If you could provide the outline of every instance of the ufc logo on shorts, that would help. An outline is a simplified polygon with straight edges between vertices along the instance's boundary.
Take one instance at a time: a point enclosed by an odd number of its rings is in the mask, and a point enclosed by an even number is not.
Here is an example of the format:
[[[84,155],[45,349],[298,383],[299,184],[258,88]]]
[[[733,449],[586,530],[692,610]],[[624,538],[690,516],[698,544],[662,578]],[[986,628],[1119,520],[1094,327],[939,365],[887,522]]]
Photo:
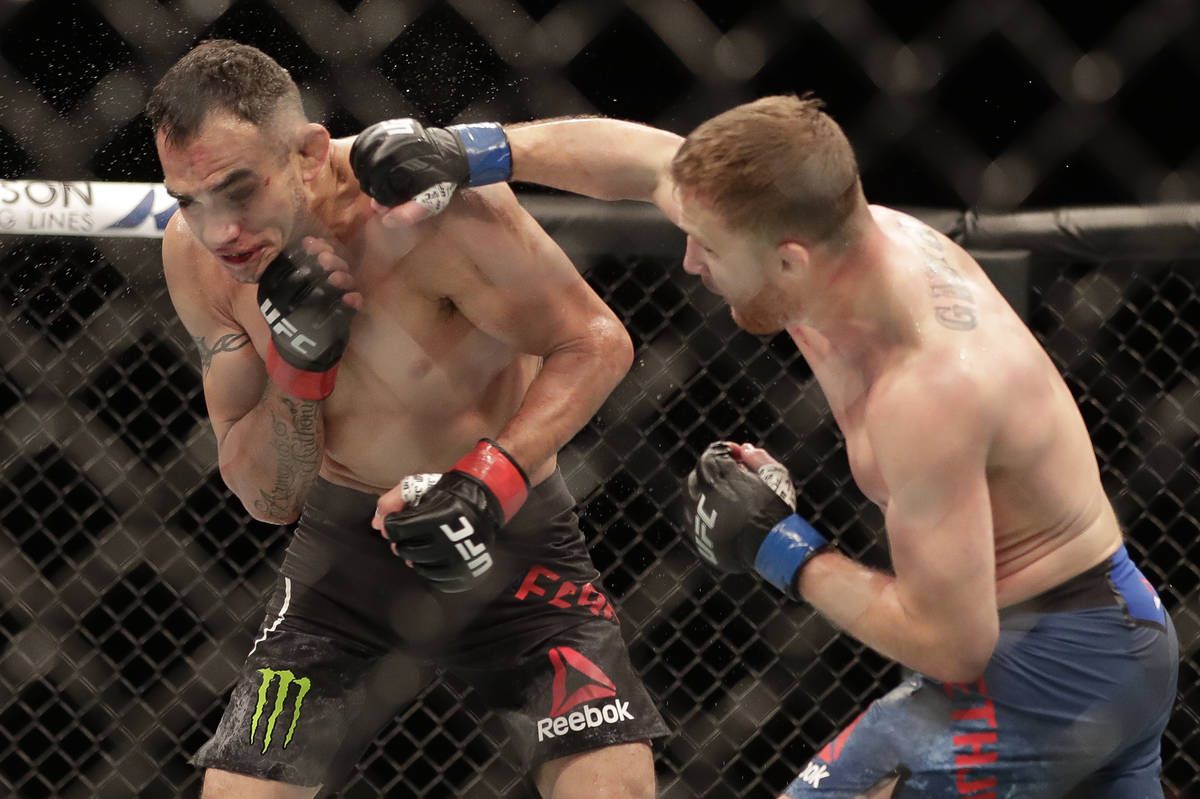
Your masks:
[[[274,307],[268,298],[261,304],[260,309],[273,332],[285,338],[289,346],[301,354],[307,356],[312,354],[312,348],[316,343],[316,341],[299,332],[297,328],[284,317],[279,310]]]
[[[718,563],[713,550],[713,544],[707,533],[715,526],[717,514],[715,510],[705,514],[705,502],[706,496],[702,494],[697,504],[694,528],[694,536],[699,553],[714,566]]]
[[[469,520],[464,516],[459,516],[461,527],[456,530],[445,524],[440,526],[441,531],[454,544],[456,549],[471,571],[472,575],[477,577],[490,569],[492,565],[492,559],[485,545],[475,541],[469,540],[475,531]]]

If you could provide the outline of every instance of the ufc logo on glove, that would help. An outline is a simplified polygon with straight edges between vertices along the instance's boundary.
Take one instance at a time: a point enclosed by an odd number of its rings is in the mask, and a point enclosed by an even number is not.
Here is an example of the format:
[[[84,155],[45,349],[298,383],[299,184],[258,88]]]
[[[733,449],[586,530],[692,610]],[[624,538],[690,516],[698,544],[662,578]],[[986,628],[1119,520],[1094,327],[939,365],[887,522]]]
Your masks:
[[[697,548],[702,557],[716,566],[717,561],[714,551],[713,543],[709,536],[709,532],[715,527],[718,513],[714,510],[705,514],[705,507],[706,496],[702,494],[696,506],[696,516],[694,524],[694,532]]]
[[[260,307],[261,312],[276,337],[282,337],[290,347],[303,355],[309,355],[317,342],[313,339],[299,332],[297,328],[273,306],[269,299],[264,299]]]
[[[696,504],[685,506],[695,548],[701,557],[720,572],[729,573],[755,572],[789,596],[798,598],[795,578],[801,566],[828,546],[827,540],[795,512],[795,492],[786,468],[773,461],[752,470],[738,461],[728,442],[714,442],[703,453],[697,466],[688,476],[687,491]]]
[[[454,544],[456,549],[468,566],[473,576],[478,577],[492,567],[492,559],[485,544],[469,540],[476,530],[465,516],[459,516],[460,528],[456,530],[444,523],[440,528],[444,535]]]
[[[405,505],[401,510],[389,513],[383,518],[382,533],[391,543],[391,552],[401,558],[436,590],[450,594],[471,590],[491,568],[493,561],[489,548],[497,533],[518,511],[528,495],[529,482],[523,471],[499,445],[489,439],[483,439],[447,472],[410,475],[402,480],[400,485]]]

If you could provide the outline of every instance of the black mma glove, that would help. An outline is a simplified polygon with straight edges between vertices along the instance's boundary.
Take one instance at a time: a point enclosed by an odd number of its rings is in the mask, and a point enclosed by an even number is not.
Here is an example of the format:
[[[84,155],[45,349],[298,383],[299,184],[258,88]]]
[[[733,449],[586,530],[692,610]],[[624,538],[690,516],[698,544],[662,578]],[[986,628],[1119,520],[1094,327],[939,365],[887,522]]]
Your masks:
[[[411,563],[414,570],[437,590],[447,593],[467,591],[476,585],[494,563],[490,550],[497,530],[512,518],[528,496],[529,482],[522,469],[495,442],[485,439],[443,475],[415,475],[404,480],[419,484],[405,487],[405,509],[384,516],[383,535],[390,541],[393,553]]]
[[[507,181],[511,175],[511,154],[507,138],[499,124],[485,123],[454,125],[447,128],[425,127],[413,119],[394,119],[377,123],[367,128],[357,136],[350,153],[350,164],[362,190],[381,204],[390,207],[415,199],[435,211],[442,211],[456,188]]]
[[[298,398],[314,400],[326,398],[333,390],[339,361],[348,343],[350,325],[356,311],[341,300],[345,292],[329,283],[329,274],[318,262],[316,257],[297,246],[276,257],[259,278],[257,296],[260,308],[271,330],[271,339],[266,360],[266,369],[271,380],[285,392]]]
[[[704,560],[723,572],[744,573],[753,570],[793,599],[799,599],[795,589],[795,574],[810,557],[828,546],[828,541],[794,511],[794,491],[785,470],[776,463],[762,467],[757,474],[736,461],[727,443],[717,441],[707,448],[686,481],[690,500],[685,515],[690,541]]]

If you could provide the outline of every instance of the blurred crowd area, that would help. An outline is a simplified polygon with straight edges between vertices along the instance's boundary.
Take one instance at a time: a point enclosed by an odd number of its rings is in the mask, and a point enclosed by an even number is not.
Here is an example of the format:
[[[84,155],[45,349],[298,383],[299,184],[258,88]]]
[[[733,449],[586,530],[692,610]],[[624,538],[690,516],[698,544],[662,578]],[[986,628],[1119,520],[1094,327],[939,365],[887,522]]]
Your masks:
[[[410,114],[432,124],[489,119],[508,121],[597,113],[654,124],[681,133],[734,104],[772,93],[814,91],[848,132],[859,156],[869,196],[881,203],[998,210],[1069,205],[1187,201],[1197,196],[1200,121],[1183,111],[1200,75],[1200,10],[1192,0],[998,0],[984,3],[967,0],[775,0],[761,3],[738,0],[452,0],[287,0],[244,2],[209,0],[2,0],[0,9],[0,176],[154,181],[159,173],[141,111],[148,89],[174,60],[201,37],[226,36],[260,46],[289,68],[303,89],[309,113],[343,136],[379,119]]]

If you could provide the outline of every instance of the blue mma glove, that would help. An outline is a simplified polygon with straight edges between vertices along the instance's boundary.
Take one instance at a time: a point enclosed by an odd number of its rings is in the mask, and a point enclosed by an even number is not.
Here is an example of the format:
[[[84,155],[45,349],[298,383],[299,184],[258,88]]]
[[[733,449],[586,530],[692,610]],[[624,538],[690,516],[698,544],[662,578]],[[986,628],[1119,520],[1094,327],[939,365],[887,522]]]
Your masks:
[[[393,207],[416,198],[436,212],[442,210],[456,189],[463,186],[475,186],[507,181],[511,175],[511,152],[504,130],[498,123],[481,123],[454,125],[447,128],[425,127],[414,119],[404,118],[383,121],[368,127],[358,135],[351,149],[350,165],[363,191],[384,206]]]
[[[717,441],[707,448],[686,481],[690,499],[685,516],[690,534],[688,539],[703,559],[721,571],[729,573],[756,571],[767,581],[793,599],[800,600],[796,588],[796,574],[808,559],[829,546],[828,541],[794,511],[794,490],[784,468],[775,462],[762,467],[757,474],[737,461],[726,443]]]

